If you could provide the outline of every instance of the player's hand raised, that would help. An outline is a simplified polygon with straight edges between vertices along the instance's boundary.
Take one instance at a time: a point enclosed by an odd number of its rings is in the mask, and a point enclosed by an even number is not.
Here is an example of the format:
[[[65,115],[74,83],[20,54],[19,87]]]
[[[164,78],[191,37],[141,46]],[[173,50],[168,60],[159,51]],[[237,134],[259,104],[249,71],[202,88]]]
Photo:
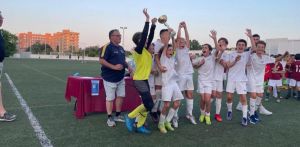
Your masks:
[[[146,17],[146,20],[149,21],[150,17],[147,11],[147,8],[145,8],[144,7],[143,12]]]
[[[217,32],[214,30],[209,31],[212,33],[209,35],[212,39],[216,39],[217,38],[216,35],[217,37]]]
[[[252,33],[251,29],[246,29],[246,33],[245,33],[250,39],[252,37]]]
[[[156,24],[157,20],[157,18],[152,18],[151,22],[152,24]]]

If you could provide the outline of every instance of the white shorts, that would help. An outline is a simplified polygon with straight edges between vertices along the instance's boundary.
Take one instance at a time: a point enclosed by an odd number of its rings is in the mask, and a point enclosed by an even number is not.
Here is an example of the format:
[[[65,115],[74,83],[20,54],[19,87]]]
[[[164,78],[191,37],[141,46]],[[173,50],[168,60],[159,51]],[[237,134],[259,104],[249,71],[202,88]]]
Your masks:
[[[246,81],[227,81],[226,92],[230,93],[234,93],[236,89],[237,94],[247,94],[247,90]]]
[[[211,94],[213,89],[213,85],[214,81],[199,81],[198,79],[198,87],[197,92],[201,94],[205,93],[210,94]]]
[[[178,85],[181,91],[190,90],[194,90],[193,78],[193,74],[188,74],[186,75],[179,75],[179,78]]]
[[[150,89],[151,96],[152,95],[156,95],[155,88],[155,77],[152,75],[150,75],[148,81]]]
[[[278,87],[282,86],[282,80],[280,79],[281,80],[277,80],[269,79],[268,84],[268,86],[274,87]]]
[[[114,83],[103,80],[104,87],[106,96],[106,100],[109,101],[113,101],[115,98],[117,94],[117,97],[125,97],[125,81],[123,78],[121,81]]]
[[[155,80],[155,85],[162,85],[162,75],[160,71],[156,77],[155,75],[154,82]]]
[[[297,87],[295,86],[300,87],[300,81],[296,81],[295,79],[290,79],[289,84],[289,86],[293,87]]]
[[[223,92],[223,81],[221,80],[215,80],[213,83],[213,91]]]
[[[247,81],[247,90],[248,92],[257,93],[264,93],[264,88],[263,84],[257,84],[254,80],[250,81],[251,80]]]
[[[177,84],[178,83],[172,83],[172,84],[165,86],[162,87],[162,101],[173,101],[180,100],[184,99],[184,98]]]

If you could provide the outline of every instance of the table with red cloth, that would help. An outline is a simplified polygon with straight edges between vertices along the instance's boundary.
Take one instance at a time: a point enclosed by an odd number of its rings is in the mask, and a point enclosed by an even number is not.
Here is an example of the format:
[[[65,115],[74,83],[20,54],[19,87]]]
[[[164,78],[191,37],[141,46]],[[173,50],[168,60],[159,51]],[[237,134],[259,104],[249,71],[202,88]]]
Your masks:
[[[106,112],[106,99],[104,87],[103,83],[103,79],[100,77],[87,77],[73,76],[69,76],[67,80],[67,82],[65,94],[65,99],[69,102],[71,101],[71,97],[76,97],[75,110],[76,108],[75,113],[76,118],[80,119],[84,118],[85,114],[95,112]],[[125,77],[125,91],[126,95],[123,101],[122,110],[123,111],[128,111],[132,110],[141,104],[141,98],[140,98],[138,93],[133,84],[133,82],[132,78]],[[99,80],[99,94],[95,96],[92,96],[91,89],[92,84],[91,81],[93,80]],[[113,111],[115,111],[115,100],[114,103]]]

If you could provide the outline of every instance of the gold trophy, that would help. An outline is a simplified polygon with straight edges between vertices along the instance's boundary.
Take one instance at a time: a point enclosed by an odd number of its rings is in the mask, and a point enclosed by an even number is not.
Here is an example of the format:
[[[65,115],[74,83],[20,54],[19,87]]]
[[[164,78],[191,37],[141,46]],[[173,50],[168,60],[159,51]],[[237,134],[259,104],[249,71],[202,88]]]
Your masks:
[[[166,23],[167,21],[167,16],[165,15],[163,15],[158,18],[158,22],[165,25],[169,30],[170,28],[170,26]],[[173,30],[170,35],[172,36],[170,37],[174,37],[176,34],[177,33]]]

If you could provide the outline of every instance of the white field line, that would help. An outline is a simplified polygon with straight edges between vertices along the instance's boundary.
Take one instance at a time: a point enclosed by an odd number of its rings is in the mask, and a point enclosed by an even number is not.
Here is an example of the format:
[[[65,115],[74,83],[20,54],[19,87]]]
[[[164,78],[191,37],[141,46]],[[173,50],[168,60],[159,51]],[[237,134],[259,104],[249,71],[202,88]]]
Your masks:
[[[49,140],[41,126],[38,120],[33,114],[31,110],[27,104],[27,103],[23,98],[21,94],[20,94],[18,90],[15,86],[13,82],[7,73],[5,73],[5,75],[12,89],[19,101],[19,102],[27,116],[30,122],[32,127],[33,127],[34,131],[36,134],[37,138],[38,138],[40,143],[42,147],[53,147],[50,140]]]

